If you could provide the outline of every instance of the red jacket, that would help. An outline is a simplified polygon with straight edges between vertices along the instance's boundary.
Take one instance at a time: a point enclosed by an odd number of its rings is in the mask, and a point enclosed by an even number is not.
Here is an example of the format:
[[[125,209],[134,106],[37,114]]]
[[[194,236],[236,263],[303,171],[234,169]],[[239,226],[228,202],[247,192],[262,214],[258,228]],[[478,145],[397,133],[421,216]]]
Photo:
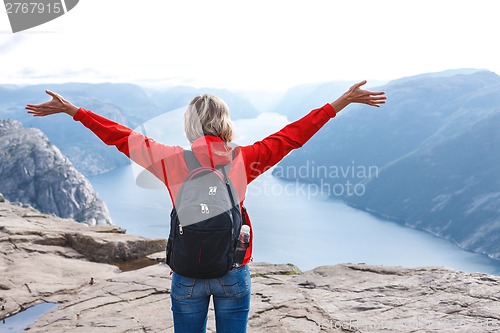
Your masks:
[[[183,148],[179,146],[170,146],[159,143],[148,137],[134,131],[124,126],[85,109],[80,108],[74,116],[74,120],[79,121],[93,132],[107,145],[113,145],[135,162],[149,171],[164,183],[168,189],[172,202],[174,202],[178,191],[189,171],[184,159]],[[292,150],[301,147],[331,118],[335,117],[335,112],[330,104],[326,104],[321,108],[313,110],[302,118],[289,124],[279,131],[251,145],[235,147],[233,164],[230,169],[229,176],[237,191],[242,205],[245,198],[247,185],[282,159]],[[218,137],[210,136],[204,136],[193,142],[192,149],[201,165],[214,167],[218,165],[230,163],[233,154],[230,147]],[[247,264],[251,259],[252,251],[253,233],[248,213],[245,218],[251,229],[250,245],[245,256],[243,264]]]

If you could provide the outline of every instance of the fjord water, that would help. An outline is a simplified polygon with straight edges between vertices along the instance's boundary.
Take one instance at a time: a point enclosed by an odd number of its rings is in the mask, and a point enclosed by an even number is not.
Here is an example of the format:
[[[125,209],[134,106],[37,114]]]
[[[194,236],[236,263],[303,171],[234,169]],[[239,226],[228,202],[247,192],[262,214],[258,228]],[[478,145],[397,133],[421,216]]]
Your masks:
[[[364,263],[376,265],[392,265],[408,267],[443,266],[467,272],[482,272],[500,275],[500,262],[479,254],[468,252],[449,242],[421,231],[408,228],[380,219],[339,202],[318,196],[312,196],[298,184],[286,187],[287,183],[277,179],[266,173],[249,187],[246,203],[254,229],[254,262],[293,263],[303,270],[308,270],[321,265],[332,265],[342,263]],[[136,184],[131,165],[101,175],[90,177],[90,181],[102,200],[107,204],[115,224],[126,229],[128,233],[151,238],[168,238],[169,229],[170,199],[166,190],[143,189]]]

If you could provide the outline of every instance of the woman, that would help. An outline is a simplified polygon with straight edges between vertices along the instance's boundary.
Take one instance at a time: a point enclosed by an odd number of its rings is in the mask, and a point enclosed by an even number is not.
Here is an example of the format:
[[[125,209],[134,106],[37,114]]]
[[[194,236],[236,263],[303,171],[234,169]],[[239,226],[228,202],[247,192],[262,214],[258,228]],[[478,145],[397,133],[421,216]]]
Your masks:
[[[185,132],[196,158],[202,166],[213,167],[230,163],[229,177],[235,188],[242,208],[245,197],[247,185],[264,172],[277,163],[292,150],[301,147],[325,124],[339,112],[351,103],[360,103],[378,107],[386,102],[385,92],[373,92],[360,89],[367,81],[363,81],[354,85],[340,97],[331,103],[310,112],[302,118],[286,126],[279,131],[251,145],[234,147],[229,144],[234,136],[228,108],[224,102],[215,96],[204,95],[195,97],[188,106],[185,115]],[[184,333],[195,332],[205,332],[210,297],[213,296],[217,332],[246,332],[250,302],[250,273],[247,265],[251,259],[253,234],[250,228],[250,244],[244,257],[242,266],[231,270],[220,279],[193,279],[173,273],[172,278],[171,297],[175,331]],[[56,93],[46,90],[53,100],[40,104],[26,106],[27,111],[35,116],[45,116],[58,113],[66,113],[95,133],[105,144],[114,146],[134,161],[148,170],[165,184],[168,189],[173,203],[183,181],[189,172],[184,156],[184,150],[180,147],[161,144],[122,125],[72,104]],[[242,213],[245,221],[251,227],[249,216],[244,208]]]

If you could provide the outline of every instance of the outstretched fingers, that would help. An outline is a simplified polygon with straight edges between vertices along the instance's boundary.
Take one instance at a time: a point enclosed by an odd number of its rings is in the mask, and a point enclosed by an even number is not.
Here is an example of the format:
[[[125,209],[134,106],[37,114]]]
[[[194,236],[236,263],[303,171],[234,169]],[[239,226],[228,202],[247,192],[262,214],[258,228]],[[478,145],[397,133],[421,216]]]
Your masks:
[[[380,107],[381,104],[385,104],[386,101],[386,97],[384,92],[370,92],[369,97],[368,103],[371,107],[372,106]]]
[[[30,104],[26,105],[25,109],[29,111],[26,113],[32,114],[35,116],[42,116],[49,115],[61,112],[60,108],[56,106],[50,104],[50,102],[45,102],[47,103],[37,104]]]
[[[31,114],[36,117],[43,116],[51,115],[54,114],[59,113],[59,111],[55,111],[39,110],[32,110],[34,111],[29,111],[26,113]]]

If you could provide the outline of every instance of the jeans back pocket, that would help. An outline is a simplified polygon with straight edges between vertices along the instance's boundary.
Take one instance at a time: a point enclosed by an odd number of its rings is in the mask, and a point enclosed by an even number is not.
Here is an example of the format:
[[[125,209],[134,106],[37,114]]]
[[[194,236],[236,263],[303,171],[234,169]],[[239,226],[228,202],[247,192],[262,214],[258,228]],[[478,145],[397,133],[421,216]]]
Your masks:
[[[192,278],[182,276],[174,272],[172,275],[171,292],[171,296],[179,300],[187,299],[192,297],[193,290],[196,280]]]
[[[245,266],[230,270],[227,274],[220,278],[219,279],[225,297],[241,297],[246,295],[250,293],[251,287],[249,268],[246,264]]]

